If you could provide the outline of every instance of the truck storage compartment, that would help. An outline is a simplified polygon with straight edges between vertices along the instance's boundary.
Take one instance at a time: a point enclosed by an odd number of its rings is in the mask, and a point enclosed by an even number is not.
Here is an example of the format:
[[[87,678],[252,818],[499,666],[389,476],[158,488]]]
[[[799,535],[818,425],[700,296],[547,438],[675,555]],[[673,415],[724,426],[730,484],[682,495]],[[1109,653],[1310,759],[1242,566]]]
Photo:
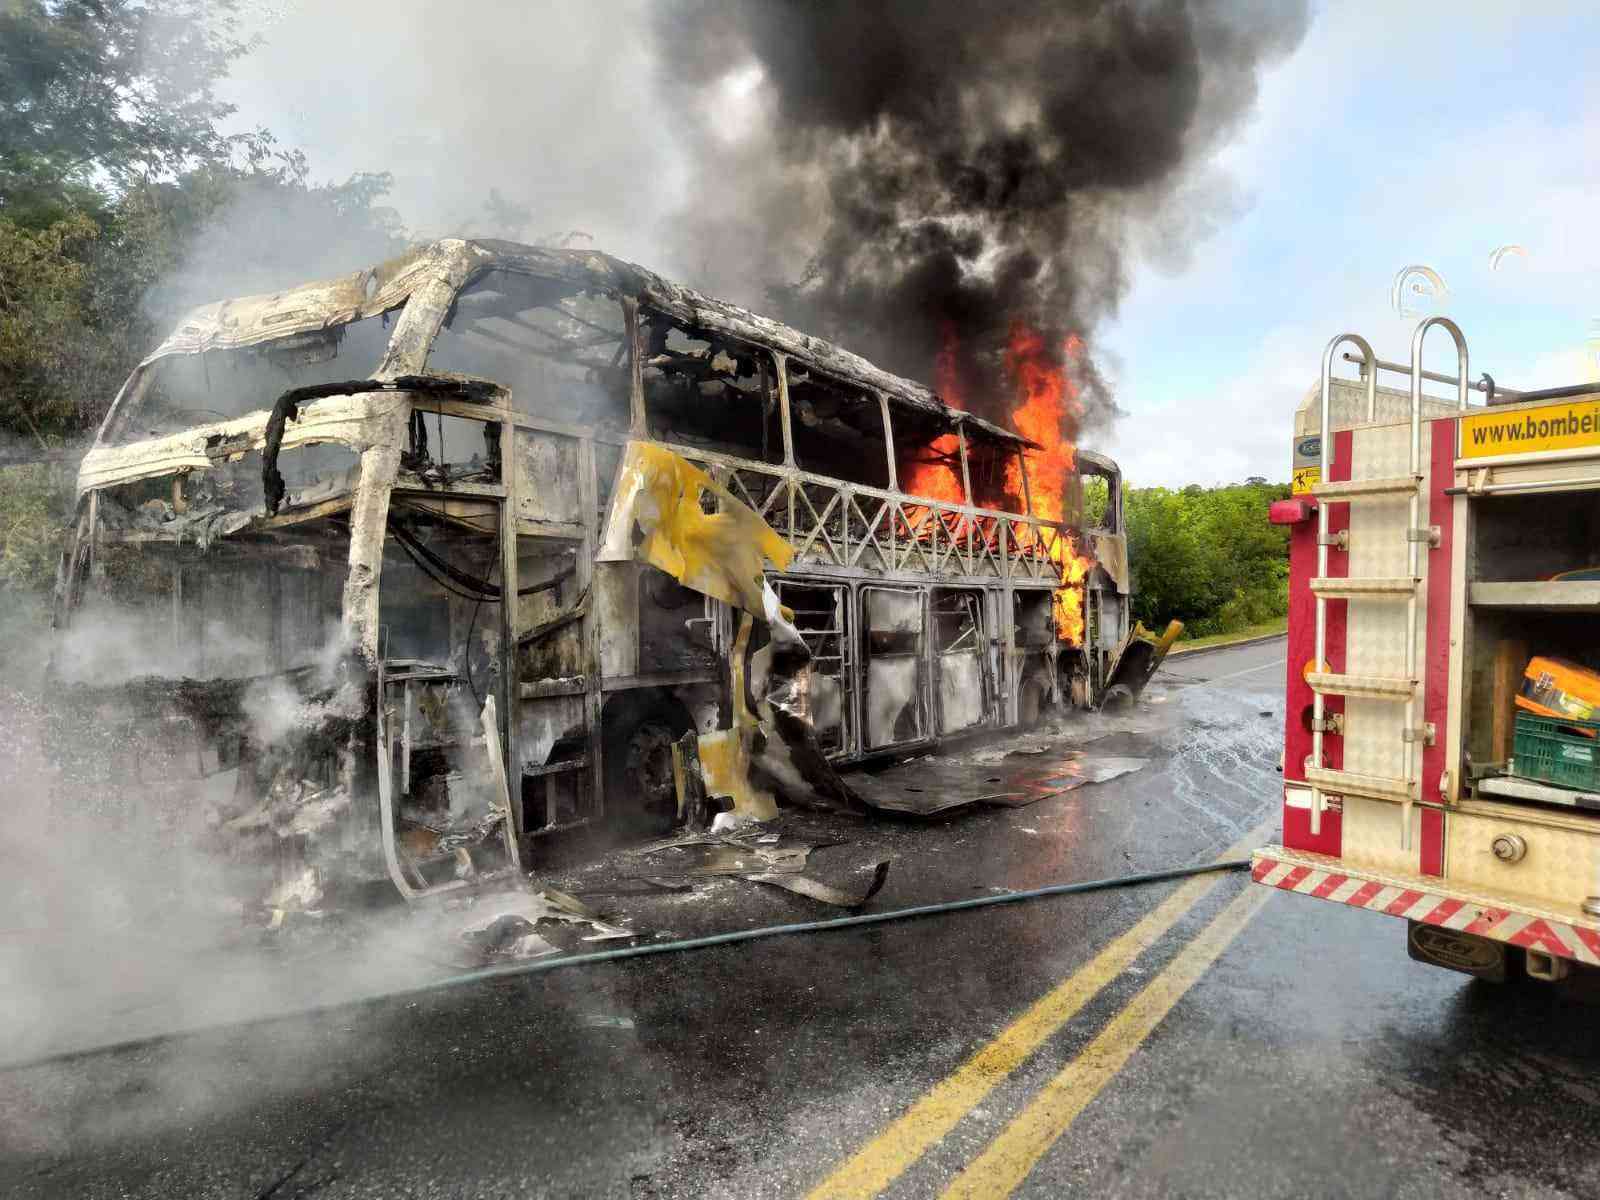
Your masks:
[[[1582,729],[1549,730],[1535,724],[1539,717],[1583,717],[1579,709],[1600,699],[1600,579],[1584,578],[1600,560],[1600,492],[1545,493],[1476,497],[1470,501],[1464,675],[1465,773],[1475,797],[1576,808],[1600,807],[1593,771],[1564,748],[1563,734],[1580,739],[1571,745],[1586,750]]]
[[[1514,582],[1519,584],[1550,581],[1553,576],[1600,566],[1600,491],[1573,491],[1481,496],[1471,499],[1471,538],[1467,577],[1470,583]],[[1546,603],[1559,603],[1562,595],[1583,596],[1600,587],[1600,580],[1562,580],[1574,590],[1561,585],[1544,589],[1537,598]]]

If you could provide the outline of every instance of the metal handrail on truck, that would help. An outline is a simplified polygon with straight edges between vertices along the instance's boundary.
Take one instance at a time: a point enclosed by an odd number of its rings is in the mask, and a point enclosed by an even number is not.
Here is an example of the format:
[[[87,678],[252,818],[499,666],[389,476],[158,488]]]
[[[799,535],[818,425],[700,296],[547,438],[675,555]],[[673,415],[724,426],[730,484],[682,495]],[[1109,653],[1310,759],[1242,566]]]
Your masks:
[[[1367,418],[1369,422],[1376,419],[1376,356],[1370,344],[1357,333],[1343,333],[1332,339],[1325,350],[1322,363],[1320,400],[1319,483],[1328,482],[1332,462],[1330,428],[1332,361],[1335,351],[1346,342],[1354,343],[1363,353],[1365,366],[1363,373],[1367,387]],[[1317,578],[1327,578],[1330,540],[1328,504],[1318,502]],[[1326,720],[1324,692],[1319,688],[1313,691],[1313,763],[1320,768],[1323,760],[1323,738]],[[1321,672],[1326,661],[1326,596],[1318,594],[1315,599],[1315,637],[1314,670]],[[1311,792],[1310,827],[1313,834],[1320,834],[1323,799],[1321,789],[1313,785]]]
[[[1332,364],[1335,353],[1348,341],[1361,351],[1362,376],[1367,386],[1367,423],[1376,422],[1376,371],[1394,366],[1379,361],[1368,341],[1356,333],[1342,333],[1330,341],[1323,355],[1320,394],[1319,480],[1311,493],[1318,498],[1317,571],[1313,586],[1316,622],[1313,691],[1310,827],[1312,834],[1320,834],[1325,801],[1325,783],[1337,783],[1340,774],[1323,768],[1323,737],[1331,729],[1325,710],[1326,694],[1348,694],[1359,685],[1348,672],[1338,677],[1326,668],[1327,602],[1333,597],[1404,595],[1407,601],[1404,675],[1398,680],[1367,678],[1359,681],[1362,694],[1404,701],[1404,719],[1401,735],[1406,751],[1401,779],[1369,778],[1365,783],[1401,802],[1401,849],[1410,849],[1412,816],[1420,785],[1412,746],[1430,741],[1435,732],[1417,722],[1417,620],[1421,543],[1434,541],[1432,531],[1421,524],[1422,484],[1422,383],[1424,378],[1457,386],[1459,410],[1467,409],[1469,389],[1492,390],[1492,382],[1475,385],[1468,380],[1469,354],[1463,333],[1451,319],[1436,315],[1421,322],[1413,335],[1410,371],[1410,440],[1408,475],[1396,480],[1364,480],[1335,485],[1329,479],[1332,457]],[[1329,530],[1328,502],[1405,494],[1408,498],[1407,575],[1399,580],[1348,577],[1335,581],[1328,576],[1329,548],[1338,541]],[[1437,324],[1450,333],[1457,349],[1457,373],[1453,378],[1422,370],[1421,356],[1427,331]]]

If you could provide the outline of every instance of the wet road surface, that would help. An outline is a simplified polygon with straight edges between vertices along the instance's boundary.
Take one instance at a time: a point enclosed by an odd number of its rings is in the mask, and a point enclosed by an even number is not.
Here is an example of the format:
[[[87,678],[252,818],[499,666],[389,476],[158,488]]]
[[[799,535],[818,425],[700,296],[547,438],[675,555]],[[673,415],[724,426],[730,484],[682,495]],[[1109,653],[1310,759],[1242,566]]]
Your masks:
[[[1537,988],[1497,988],[1408,961],[1400,921],[1254,887],[1238,873],[532,976],[171,1038],[0,1072],[0,1193],[9,1196],[1061,1196],[1582,1196],[1600,1193],[1594,1013]],[[817,875],[846,885],[879,856],[895,862],[874,910],[1198,862],[1275,838],[1283,647],[1272,642],[1171,660],[1139,715],[1085,748],[1150,760],[1143,770],[1016,809],[967,809],[931,822],[856,822],[841,846],[815,852]],[[636,926],[669,935],[831,916],[806,899],[730,878],[683,895],[626,901]]]

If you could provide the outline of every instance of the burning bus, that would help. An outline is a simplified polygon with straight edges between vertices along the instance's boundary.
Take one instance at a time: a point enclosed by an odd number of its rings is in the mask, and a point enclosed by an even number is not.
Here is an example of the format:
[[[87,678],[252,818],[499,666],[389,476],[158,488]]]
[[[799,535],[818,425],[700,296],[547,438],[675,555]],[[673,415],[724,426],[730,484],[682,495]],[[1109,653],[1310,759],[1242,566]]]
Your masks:
[[[684,766],[673,747],[696,750],[707,790],[759,819],[779,801],[852,803],[835,767],[927,747],[955,735],[1028,724],[1053,706],[1095,707],[1165,646],[1130,626],[1119,472],[1110,460],[998,427],[842,349],[600,253],[446,239],[351,276],[199,308],[130,376],[80,469],[78,514],[57,584],[57,677],[115,737],[65,739],[109,787],[159,789],[167,806],[205,814],[206,835],[259,864],[271,908],[314,907],[336,879],[388,879],[408,898],[520,866],[538,837],[585,823],[662,826],[680,816]]]

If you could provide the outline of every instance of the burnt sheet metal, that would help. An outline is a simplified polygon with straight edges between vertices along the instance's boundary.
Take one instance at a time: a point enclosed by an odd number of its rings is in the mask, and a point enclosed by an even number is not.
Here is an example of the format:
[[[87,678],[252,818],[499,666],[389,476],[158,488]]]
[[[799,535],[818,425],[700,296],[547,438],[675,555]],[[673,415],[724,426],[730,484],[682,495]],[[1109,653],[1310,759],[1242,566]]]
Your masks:
[[[553,945],[538,934],[535,925],[525,917],[515,914],[503,914],[482,927],[463,931],[461,939],[478,962],[526,960],[558,953],[560,948]]]
[[[693,885],[685,880],[677,880],[665,877],[637,875],[626,877],[627,883],[603,887],[583,888],[579,895],[602,897],[649,896],[659,896],[665,893],[680,894],[693,891]]]
[[[771,873],[744,875],[749,881],[770,885],[827,904],[847,909],[859,909],[881,890],[886,880],[890,865],[889,860],[881,860],[874,864],[872,879],[863,892],[847,892],[803,875]]]
[[[1183,630],[1183,623],[1174,619],[1159,637],[1137,622],[1118,649],[1109,668],[1103,693],[1102,706],[1129,702],[1141,693]]]
[[[759,844],[733,836],[709,834],[692,834],[651,844],[630,851],[629,855],[651,859],[647,872],[633,873],[632,878],[679,877],[687,878],[760,873],[796,874],[804,870],[811,852],[819,846],[838,843],[775,842],[771,844]]]
[[[988,804],[1019,808],[1088,784],[1102,782],[1142,768],[1148,759],[1093,755],[1077,750],[1045,754],[1014,752],[997,761],[983,756],[923,755],[873,773],[859,773],[851,779],[857,794],[876,808],[919,816],[929,816],[970,804]]]
[[[664,571],[686,587],[758,615],[766,616],[764,565],[769,562],[780,571],[788,567],[796,551],[755,512],[697,467],[663,447],[631,440],[624,451],[597,561],[644,561]],[[715,499],[717,511],[705,512],[702,497]]]
[[[1061,794],[1088,784],[1102,783],[1139,770],[1148,765],[1148,759],[1133,757],[1084,755],[1076,756],[1062,765],[1060,772],[1041,782],[1042,795],[1025,789],[1018,793],[999,792],[980,796],[978,802],[1008,807],[1023,807],[1049,795]]]
[[[704,788],[712,796],[724,796],[731,800],[735,817],[747,821],[768,821],[777,816],[777,800],[772,790],[756,783],[752,776],[752,758],[760,731],[746,684],[749,668],[749,645],[754,623],[748,615],[743,615],[730,658],[730,687],[733,711],[732,724],[729,728],[698,735],[698,756]]]
[[[607,922],[571,896],[554,890],[533,891],[516,890],[462,895],[445,926],[447,953],[454,966],[473,966],[489,962],[540,957],[587,943],[637,937],[637,932]]]
[[[698,735],[691,729],[671,747],[675,793],[677,798],[677,817],[680,824],[688,829],[702,829],[708,826],[713,816],[699,756]]]
[[[404,304],[417,291],[440,276],[462,277],[488,256],[453,238],[416,247],[375,267],[274,292],[210,303],[186,312],[175,331],[148,357],[147,362],[167,355],[243,347],[375,316]]]
[[[739,608],[742,614],[730,661],[733,720],[731,728],[700,735],[697,745],[706,792],[731,797],[738,818],[761,821],[776,817],[778,798],[801,807],[863,807],[828,761],[816,737],[809,710],[810,652],[764,575],[767,564],[784,570],[794,558],[794,549],[754,511],[702,471],[664,447],[631,440],[623,454],[597,561],[643,561],[666,572],[685,586]],[[770,637],[766,645],[753,650],[754,619],[764,620]],[[707,500],[714,500],[714,512],[706,512]]]
[[[756,722],[739,726],[751,742],[752,780],[770,788],[787,803],[800,807],[862,811],[866,806],[828,760],[815,733],[810,704],[811,654],[788,615],[779,612],[775,594],[767,587],[770,640],[767,646],[748,655],[745,677],[749,680],[749,696],[735,700],[736,713],[754,701]],[[776,739],[767,735],[768,729],[777,731]]]
[[[1114,582],[1119,593],[1130,594],[1131,590],[1126,538],[1122,535],[1095,531],[1092,535],[1092,555],[1096,563]]]
[[[881,889],[889,869],[889,861],[877,861],[873,867],[873,878],[864,891],[848,892],[803,875],[812,851],[838,842],[808,843],[784,839],[781,834],[765,834],[758,840],[711,834],[691,834],[652,843],[627,852],[632,856],[650,859],[650,875],[689,879],[723,876],[734,876],[780,888],[828,904],[846,908],[859,908]],[[645,878],[640,873],[631,878]]]
[[[481,403],[498,403],[504,395],[504,389],[490,382],[449,375],[429,376],[407,375],[392,380],[376,379],[356,379],[335,383],[311,385],[288,390],[279,395],[268,415],[262,438],[262,477],[266,516],[276,515],[286,495],[285,482],[277,467],[288,424],[299,421],[303,406],[318,400],[395,391],[454,398]]]

